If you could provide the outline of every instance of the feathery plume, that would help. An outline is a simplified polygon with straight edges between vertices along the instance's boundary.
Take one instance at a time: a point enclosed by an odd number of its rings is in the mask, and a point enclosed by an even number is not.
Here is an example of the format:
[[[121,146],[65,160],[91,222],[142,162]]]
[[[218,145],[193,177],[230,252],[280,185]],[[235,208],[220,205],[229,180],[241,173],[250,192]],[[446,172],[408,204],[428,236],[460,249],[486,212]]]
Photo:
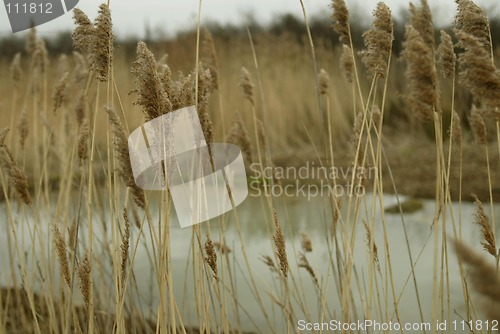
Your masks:
[[[350,39],[349,16],[349,12],[346,5],[344,0],[332,0],[331,7],[333,11],[332,16],[334,22],[333,27],[334,31],[339,34],[339,39],[343,44],[350,45]]]
[[[374,13],[374,19],[371,29],[363,34],[364,42],[366,49],[360,53],[362,62],[365,64],[371,77],[385,77],[392,48],[393,34],[393,25],[390,8],[382,2],[379,2]]]
[[[460,30],[455,30],[455,34],[460,42],[460,46],[464,48],[464,52],[459,55],[459,80],[462,85],[470,90],[476,99],[492,107],[500,107],[500,72],[496,69],[491,60],[491,55],[489,50],[485,49],[483,43],[482,39]]]
[[[34,51],[35,52],[37,40],[36,28],[32,26],[26,38],[25,45],[25,50],[27,51],[28,55],[33,55]]]
[[[203,46],[204,56],[203,62],[210,72],[210,74],[213,79],[214,90],[219,88],[219,81],[218,70],[219,66],[218,61],[215,45],[212,35],[208,29],[204,29],[204,38],[202,46]]]
[[[49,64],[48,51],[47,52],[45,41],[42,39],[38,39],[36,43],[35,50],[32,55],[32,62],[31,66],[42,73],[46,73]]]
[[[114,41],[114,36],[112,32],[112,22],[109,8],[107,4],[103,3],[99,7],[98,15],[94,24],[95,29],[94,32],[95,34],[93,52],[91,53],[93,60],[91,64],[97,75],[98,80],[105,82],[109,80],[108,76],[113,58],[113,53],[114,49],[113,45]]]
[[[91,22],[85,13],[78,8],[74,9],[74,20],[77,26],[72,35],[74,47],[81,50],[89,55],[92,70],[95,72],[99,81],[104,82],[108,81],[108,75],[113,57],[113,50],[114,36],[112,32],[112,22],[109,7],[104,3],[99,6],[98,15],[94,23]]]
[[[348,82],[352,82],[353,81],[354,71],[354,61],[353,54],[351,49],[348,45],[344,44],[343,43],[342,50],[342,51],[340,63],[341,70],[344,77]]]
[[[79,287],[82,294],[83,299],[87,308],[89,307],[90,299],[90,293],[91,289],[90,282],[91,266],[89,256],[90,256],[88,250],[86,250],[82,261],[79,265],[77,271],[77,275],[80,281]]]
[[[9,131],[9,128],[4,128],[0,129],[0,147],[1,149],[4,145],[5,139]]]
[[[500,301],[500,278],[497,270],[494,265],[489,263],[486,259],[464,243],[458,240],[453,241],[455,250],[459,258],[466,263],[469,264],[472,270],[467,271],[474,287],[478,292],[489,299],[494,302]]]
[[[406,33],[402,55],[406,62],[407,66],[405,76],[407,79],[409,92],[406,99],[413,112],[423,121],[429,121],[433,120],[433,112],[440,110],[439,104],[437,79],[437,75],[435,67],[434,53],[424,41],[420,33],[409,24],[406,28]]]
[[[216,250],[217,250],[222,254],[227,254],[232,252],[232,250],[227,246],[223,243],[219,242],[213,242],[213,244]]]
[[[95,29],[92,23],[86,14],[78,8],[73,9],[73,18],[77,26],[72,33],[73,45],[75,49],[79,49],[88,54],[89,54],[93,51],[93,47],[95,35]]]
[[[318,76],[319,80],[319,91],[321,95],[328,95],[329,84],[330,82],[330,78],[327,72],[323,69],[322,68],[319,72]]]
[[[130,235],[130,224],[128,216],[127,210],[125,207],[123,210],[123,216],[125,224],[124,231],[122,238],[122,242],[120,247],[121,251],[121,282],[122,290],[124,285],[126,276],[127,268],[128,255],[129,251]]]
[[[147,121],[151,120],[172,110],[172,106],[171,101],[164,88],[162,81],[159,76],[157,70],[156,62],[153,54],[147,47],[145,43],[141,41],[138,43],[137,50],[137,57],[132,66],[132,72],[135,76],[136,89],[134,91],[138,96],[135,104],[140,105],[143,109]]]
[[[454,51],[454,48],[451,36],[442,29],[440,33],[441,35],[441,42],[439,45],[437,50],[439,63],[441,68],[442,73],[445,78],[450,78],[454,75],[456,62],[457,57]]]
[[[483,240],[481,243],[484,249],[495,258],[497,255],[497,251],[495,237],[492,229],[489,223],[489,219],[485,213],[482,203],[477,196],[473,194],[475,202],[476,209],[474,213],[474,222],[480,227]]]
[[[18,199],[25,203],[27,205],[31,205],[32,201],[28,185],[28,179],[26,175],[17,165],[10,152],[5,145],[0,146],[1,165],[8,175],[11,187],[13,188]],[[2,135],[0,133],[0,143],[3,142]]]
[[[310,275],[314,282],[316,286],[319,286],[319,282],[317,277],[307,258],[304,253],[299,253],[299,257],[298,266],[300,268],[304,268]]]
[[[428,47],[429,49],[434,50],[435,44],[435,31],[432,19],[432,14],[427,0],[421,0],[420,3],[421,3],[420,7],[417,7],[410,2],[410,25],[414,27],[420,34],[424,42]]]
[[[241,113],[237,113],[236,119],[233,125],[230,129],[226,137],[225,142],[234,144],[240,147],[241,151],[242,151],[244,160],[246,165],[249,166],[252,164],[251,143],[250,137],[241,117]]]
[[[274,228],[273,241],[275,246],[276,256],[278,263],[279,268],[284,278],[287,278],[288,274],[288,262],[287,258],[285,240],[284,236],[276,210],[273,209],[273,216]]]
[[[367,239],[367,243],[370,254],[371,255],[373,260],[377,265],[377,267],[379,266],[378,249],[374,239],[371,231],[368,225],[364,220],[363,223],[365,230]]]
[[[371,111],[372,121],[374,126],[378,129],[380,128],[382,120],[382,114],[380,108],[376,105],[374,105]]]
[[[203,67],[203,64],[200,63],[200,66],[198,76],[198,102],[197,109],[204,136],[207,143],[211,159],[212,157],[211,146],[209,145],[213,143],[214,136],[213,131],[213,125],[210,119],[208,112],[209,101],[211,94],[213,90],[213,79],[210,70]]]
[[[478,145],[487,145],[488,142],[487,137],[487,131],[485,123],[479,111],[476,107],[477,106],[473,105],[471,111],[470,120],[470,124],[473,134],[475,141]]]
[[[216,254],[214,245],[212,241],[208,235],[207,236],[207,241],[206,241],[204,246],[206,255],[205,260],[205,261],[209,266],[214,274],[214,278],[217,280],[218,279],[217,258],[217,254]]]
[[[89,70],[86,57],[80,53],[74,50],[73,55],[75,59],[74,76],[74,81],[79,88],[80,88],[82,96],[84,94],[88,78],[89,78]]]
[[[457,13],[455,17],[455,28],[478,39],[479,43],[489,55],[491,57],[490,27],[486,13],[483,9],[470,0],[455,0],[457,4]]]
[[[54,106],[53,111],[56,112],[59,107],[61,107],[66,97],[66,88],[69,76],[69,72],[65,71],[62,75],[59,80],[54,89],[53,95],[52,97],[54,102]]]
[[[253,105],[255,105],[254,86],[250,73],[245,67],[241,67],[240,85],[241,89],[242,87],[244,97]]]
[[[312,241],[310,237],[306,232],[302,231],[300,234],[301,247],[304,252],[312,252],[313,248],[312,245]]]
[[[262,260],[264,264],[268,266],[271,270],[271,271],[275,271],[278,272],[278,270],[273,259],[270,256],[266,255],[262,255],[260,259]]]
[[[176,110],[195,103],[195,75],[194,71],[186,76],[181,72],[179,72],[178,80],[171,82],[170,87],[166,90],[167,94],[171,100],[172,104],[172,110]],[[200,113],[200,110],[197,111]]]
[[[67,254],[66,244],[64,238],[59,229],[55,221],[52,225],[54,236],[54,242],[57,255],[61,269],[62,274],[64,279],[69,287],[71,287],[71,277],[69,268],[69,264]]]
[[[129,187],[135,203],[141,208],[145,208],[144,191],[136,186],[134,179],[129,155],[127,136],[119,119],[113,109],[106,107],[105,109],[108,116],[108,120],[111,126],[111,131],[113,135],[113,144],[115,156],[117,158],[118,166],[117,170],[125,185]]]
[[[86,116],[87,102],[85,93],[82,91],[79,96],[76,103],[75,110],[76,118],[78,126],[81,127],[83,123]]]
[[[90,127],[89,122],[86,118],[80,127],[78,138],[78,156],[80,164],[81,166],[86,159],[87,159],[88,155],[88,140],[90,133]]]
[[[19,141],[22,149],[24,149],[25,144],[27,137],[29,133],[29,126],[27,109],[23,108],[21,112],[17,126],[17,127],[19,134]]]
[[[21,54],[19,51],[14,57],[10,66],[11,78],[15,88],[16,87],[18,86],[21,79],[22,74],[21,63]]]

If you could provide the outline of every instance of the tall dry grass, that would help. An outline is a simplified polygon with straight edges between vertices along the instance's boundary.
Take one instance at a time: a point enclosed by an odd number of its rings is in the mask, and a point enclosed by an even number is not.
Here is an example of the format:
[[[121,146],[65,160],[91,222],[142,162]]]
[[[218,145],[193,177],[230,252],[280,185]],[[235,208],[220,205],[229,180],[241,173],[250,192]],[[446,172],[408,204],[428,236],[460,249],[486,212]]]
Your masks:
[[[26,39],[26,54],[17,54],[10,64],[0,65],[0,89],[9,93],[0,102],[7,115],[0,120],[0,182],[3,190],[5,231],[7,236],[11,289],[0,289],[0,332],[46,333],[241,332],[297,332],[297,320],[325,321],[336,318],[346,323],[366,319],[403,324],[401,297],[406,288],[415,296],[417,317],[423,322],[452,321],[455,307],[451,302],[450,263],[458,259],[465,312],[459,316],[476,322],[484,316],[499,320],[497,312],[481,313],[473,288],[496,303],[498,296],[498,256],[494,210],[494,189],[498,187],[492,155],[494,140],[500,151],[499,98],[500,73],[495,66],[491,33],[485,12],[469,0],[459,0],[454,34],[442,31],[438,47],[428,1],[412,4],[401,55],[393,54],[393,17],[389,7],[380,2],[374,10],[372,27],[363,35],[365,48],[357,51],[352,42],[349,13],[344,0],[333,0],[332,9],[333,27],[342,44],[335,47],[315,39],[307,29],[306,40],[298,42],[290,36],[254,35],[248,30],[248,40],[223,41],[198,28],[197,34],[177,43],[191,45],[186,53],[170,51],[168,58],[154,52],[145,42],[138,42],[135,61],[129,62],[119,50],[113,36],[111,7],[103,3],[94,22],[78,9],[74,10],[73,55],[50,55],[33,28]],[[352,191],[345,198],[330,197],[318,216],[324,228],[324,244],[316,244],[305,232],[297,233],[291,228],[289,208],[278,206],[274,196],[261,197],[267,240],[274,253],[260,256],[274,278],[272,286],[264,286],[250,259],[258,256],[249,252],[238,207],[230,213],[191,228],[190,246],[184,270],[192,276],[193,287],[186,278],[184,290],[194,294],[188,311],[174,290],[174,272],[181,270],[172,258],[172,203],[169,192],[157,194],[138,188],[133,179],[127,144],[128,133],[146,121],[189,105],[196,105],[207,142],[226,139],[242,147],[246,163],[257,162],[262,168],[313,160],[322,166],[348,165],[362,173],[347,175],[350,185],[370,188],[371,196],[355,196]],[[420,257],[412,247],[402,209],[400,216],[410,269],[407,286],[401,290],[394,281],[399,269],[394,267],[389,228],[384,211],[387,188],[399,199],[399,186],[388,157],[394,147],[388,141],[402,138],[409,130],[434,157],[430,170],[435,207],[429,238],[433,254],[431,274],[413,270]],[[496,265],[488,266],[484,255],[473,254],[462,241],[462,225],[473,223],[453,208],[462,206],[463,188],[464,146],[471,147],[473,137],[484,152],[484,165],[472,165],[484,172],[490,210],[488,214],[476,196],[476,218],[486,252],[495,257]],[[134,265],[143,246],[151,269],[149,288],[158,292],[158,305],[143,307]],[[360,278],[355,257],[360,225],[365,230],[368,268]],[[432,300],[422,300],[418,276],[432,275]],[[228,224],[234,224],[239,245],[229,247],[225,240]],[[314,314],[310,306],[307,285],[313,285],[317,307]],[[238,289],[248,289],[253,301],[238,299]],[[320,264],[312,258],[319,247],[327,251]],[[472,96],[474,104],[470,111],[462,95]],[[399,89],[398,78],[405,74],[404,92]],[[246,303],[254,303],[257,313],[249,314]],[[365,171],[370,165],[378,171],[369,178]],[[242,326],[243,317],[252,323],[250,330]],[[458,169],[457,184],[452,184],[452,172]],[[327,293],[333,290],[337,300],[327,300]],[[278,180],[258,180],[271,187]],[[243,273],[245,281],[237,281],[236,273]],[[457,187],[459,202],[451,201]],[[306,23],[309,15],[300,1]],[[382,235],[376,235],[376,225],[381,225]]]

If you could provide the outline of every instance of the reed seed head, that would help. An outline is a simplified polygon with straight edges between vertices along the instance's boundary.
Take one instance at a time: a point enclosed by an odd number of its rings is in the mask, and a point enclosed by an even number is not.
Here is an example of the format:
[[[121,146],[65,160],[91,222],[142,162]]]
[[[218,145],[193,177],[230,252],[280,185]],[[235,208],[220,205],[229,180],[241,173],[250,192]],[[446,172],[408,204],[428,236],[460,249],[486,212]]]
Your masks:
[[[331,7],[333,11],[332,15],[333,21],[333,30],[339,34],[339,39],[343,44],[350,45],[350,39],[349,16],[349,12],[346,5],[344,0],[332,0]]]
[[[52,97],[54,104],[54,106],[53,111],[56,112],[58,108],[60,108],[65,100],[66,96],[66,89],[68,81],[69,76],[69,72],[65,71],[61,76],[59,80],[54,89],[53,95]]]
[[[86,14],[78,8],[73,9],[73,18],[77,26],[76,27],[72,34],[74,48],[79,49],[86,53],[90,54],[93,50],[93,46],[95,33],[94,31],[95,29],[92,23]]]
[[[90,255],[88,250],[86,250],[82,261],[79,265],[77,271],[77,275],[80,281],[79,287],[84,301],[87,308],[87,310],[90,304],[91,282],[90,277],[92,270],[90,260]]]
[[[9,131],[9,128],[4,128],[0,129],[0,148],[4,147],[5,143],[5,139]]]
[[[340,63],[341,70],[344,77],[348,82],[352,82],[353,81],[354,73],[354,60],[352,50],[348,45],[344,44],[343,43],[342,50],[342,51]]]
[[[71,287],[71,276],[70,272],[68,259],[67,254],[66,243],[63,236],[58,227],[57,223],[54,222],[52,225],[52,229],[54,236],[54,242],[57,255],[59,263],[61,267],[61,272],[64,279],[68,286]]]
[[[240,84],[241,89],[242,87],[244,97],[253,105],[255,105],[254,86],[251,76],[250,72],[244,67],[242,67],[241,69]]]
[[[83,91],[81,92],[77,100],[75,108],[75,114],[78,126],[81,127],[83,123],[86,116],[87,103],[86,96]]]
[[[213,242],[213,244],[216,250],[220,252],[220,253],[224,255],[224,254],[228,254],[232,252],[232,250],[227,246],[223,243],[219,242]]]
[[[494,265],[487,261],[485,257],[481,255],[463,242],[459,240],[454,240],[453,242],[456,253],[461,260],[469,265],[471,270],[467,270],[468,274],[467,276],[471,279],[473,287],[482,295],[494,302],[500,302],[500,278],[497,270]],[[487,307],[492,307],[489,303]]]
[[[208,264],[212,271],[216,280],[218,280],[217,258],[217,256],[214,245],[212,241],[208,235],[207,236],[207,241],[206,241],[204,246],[206,255],[208,255],[205,258],[205,262]]]
[[[135,203],[141,208],[145,208],[145,203],[144,192],[135,184],[129,155],[127,134],[126,134],[121,122],[113,109],[106,107],[105,109],[107,114],[113,136],[113,143],[114,153],[118,163],[117,171],[126,186],[130,188],[131,193]]]
[[[496,69],[492,62],[489,50],[485,49],[482,39],[461,30],[455,30],[455,34],[460,42],[460,46],[464,48],[464,52],[459,55],[459,80],[462,85],[469,89],[476,99],[491,107],[500,107],[500,71]]]
[[[457,57],[454,51],[454,47],[451,36],[442,29],[440,33],[441,35],[441,42],[439,45],[437,50],[439,62],[443,76],[446,78],[451,78],[455,72],[455,69]]]
[[[327,72],[323,69],[322,68],[319,72],[318,76],[319,80],[319,91],[321,95],[328,95],[329,86],[330,82],[330,78]]]
[[[484,249],[495,258],[497,255],[497,251],[495,237],[494,232],[491,227],[489,223],[489,219],[485,213],[482,203],[477,196],[473,194],[474,200],[475,198],[475,203],[476,209],[474,213],[474,222],[480,227],[483,240],[481,243]]]
[[[367,68],[370,77],[385,77],[388,67],[388,65],[392,48],[393,34],[393,25],[390,8],[382,2],[379,2],[374,13],[374,19],[371,29],[363,34],[364,43],[366,48],[364,51],[361,51],[361,59]]]
[[[35,27],[31,27],[26,38],[25,45],[25,50],[27,51],[28,55],[33,55],[34,51],[35,52],[37,40],[36,28]]]
[[[304,253],[299,253],[299,255],[298,259],[299,259],[298,263],[298,267],[300,268],[304,268],[310,275],[313,280],[314,284],[317,286],[319,286],[319,282],[317,277],[307,258]]]
[[[406,33],[402,55],[407,65],[405,76],[407,80],[408,93],[405,97],[411,109],[420,120],[425,121],[433,121],[433,112],[440,110],[439,103],[439,97],[437,81],[437,75],[435,66],[434,53],[425,42],[420,33],[413,27],[409,25],[406,28]]]
[[[364,220],[363,223],[365,229],[367,241],[368,248],[371,256],[375,264],[379,267],[378,248],[373,237],[373,235],[370,228],[367,223]]]
[[[42,39],[38,39],[36,42],[35,50],[32,55],[32,61],[31,65],[33,69],[42,73],[46,73],[47,70],[49,65],[49,61],[48,52],[46,48],[45,41]]]
[[[428,46],[429,49],[434,50],[435,46],[435,30],[432,19],[432,14],[427,0],[420,0],[420,7],[417,7],[410,2],[410,23],[420,34],[422,38],[424,43]]]
[[[170,99],[164,86],[165,82],[162,82],[158,73],[155,59],[153,54],[147,47],[145,43],[141,41],[138,43],[137,50],[137,57],[132,66],[132,72],[135,76],[135,83],[136,87],[134,91],[138,96],[135,104],[140,105],[143,109],[147,122],[172,110],[172,104]]]
[[[109,75],[113,58],[113,53],[114,49],[113,45],[114,41],[114,36],[112,32],[112,23],[110,10],[107,4],[103,3],[99,7],[98,15],[94,23],[95,28],[94,32],[95,34],[93,52],[93,58],[92,65],[97,75],[98,81],[105,82],[109,80]]]
[[[72,34],[74,47],[81,50],[90,56],[91,69],[95,72],[99,81],[104,82],[108,81],[113,55],[113,50],[114,36],[112,32],[112,22],[109,7],[104,3],[99,6],[98,15],[94,23],[91,22],[85,13],[78,8],[74,9],[74,20],[77,26]]]
[[[485,11],[471,0],[455,0],[457,7],[457,13],[455,17],[455,28],[473,36],[478,40],[480,45],[489,53],[491,52],[490,33],[490,25]]]
[[[245,163],[248,167],[252,164],[251,141],[248,131],[244,124],[240,113],[237,113],[236,119],[234,123],[230,129],[226,137],[225,142],[234,144],[240,147],[242,152]]]
[[[487,145],[488,141],[487,136],[487,131],[485,123],[483,118],[481,114],[474,104],[471,110],[470,123],[473,134],[475,141],[478,145]]]
[[[205,66],[209,69],[211,77],[213,78],[214,89],[219,89],[219,74],[218,76],[219,68],[218,59],[214,41],[212,35],[208,29],[204,29],[204,34],[203,48],[204,54],[204,61]]]
[[[121,286],[123,290],[124,286],[127,270],[127,264],[129,251],[130,241],[130,224],[128,216],[127,208],[123,208],[123,216],[125,224],[122,238],[122,242],[120,247],[121,251],[121,266],[120,270]]]
[[[14,57],[10,66],[11,78],[15,88],[18,86],[22,76],[21,61],[21,53],[18,52]]]
[[[272,257],[267,255],[263,255],[262,254],[261,259],[264,263],[266,265],[272,270],[270,271],[274,271],[278,272],[278,270]]]
[[[17,165],[12,155],[6,146],[2,145],[0,148],[0,161],[3,169],[5,170],[9,177],[9,181],[11,186],[14,190],[14,192],[17,198],[27,205],[30,206],[32,202],[31,196],[29,190],[28,182],[28,178],[24,172]],[[2,136],[0,133],[0,142],[3,142]]]
[[[21,112],[17,127],[19,135],[19,140],[21,148],[24,149],[26,140],[28,136],[29,132],[29,126],[27,109],[23,108]]]
[[[78,156],[80,164],[81,165],[83,165],[83,163],[88,157],[88,140],[90,133],[90,127],[89,122],[86,118],[80,127],[78,138]]]
[[[288,263],[286,251],[285,237],[281,228],[280,222],[276,211],[273,208],[273,215],[274,229],[273,240],[275,247],[276,257],[278,261],[278,265],[281,273],[284,278],[287,278],[288,274]]]
[[[312,252],[313,249],[312,244],[312,240],[308,234],[306,232],[302,231],[300,234],[301,247],[304,252]]]
[[[374,105],[371,112],[372,120],[374,126],[379,130],[382,122],[382,114],[380,108],[376,105]]]

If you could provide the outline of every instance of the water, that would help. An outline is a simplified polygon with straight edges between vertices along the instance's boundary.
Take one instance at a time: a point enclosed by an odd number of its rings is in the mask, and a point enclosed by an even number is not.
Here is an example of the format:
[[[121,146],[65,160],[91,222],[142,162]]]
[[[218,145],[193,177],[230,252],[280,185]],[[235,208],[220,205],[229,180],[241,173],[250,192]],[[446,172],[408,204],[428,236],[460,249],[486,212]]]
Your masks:
[[[297,256],[301,249],[299,236],[301,231],[306,232],[312,240],[313,250],[305,255],[319,280],[328,307],[323,320],[341,319],[340,300],[337,292],[341,284],[336,280],[331,266],[337,266],[338,258],[332,258],[325,226],[331,231],[332,218],[328,198],[317,198],[307,201],[295,198],[277,198],[275,204],[287,241],[286,249],[290,268],[289,286],[295,299],[292,303],[297,320],[306,318],[308,312],[310,321],[321,321],[320,306],[318,300],[319,292],[308,273],[297,265]],[[253,275],[274,331],[280,332],[284,330],[284,317],[280,308],[269,295],[282,301],[279,275],[262,262],[262,255],[273,255],[272,232],[269,210],[265,199],[249,197],[237,210],[246,252]],[[388,316],[381,317],[377,308],[373,309],[373,320],[389,319],[397,322],[391,286],[385,280],[388,269],[387,253],[384,248],[384,230],[381,210],[377,208],[372,212],[372,197],[368,194],[362,201],[357,222],[353,260],[354,266],[352,288],[358,317],[363,319],[363,301],[369,286],[369,267],[370,255],[367,244],[367,237],[361,221],[369,221],[372,214],[376,219],[374,225],[374,239],[378,249],[380,272],[376,273],[377,290],[381,298],[381,309],[388,312]],[[224,236],[226,245],[232,250],[227,256],[219,254],[219,275],[226,275],[226,284],[229,285],[228,270],[230,271],[240,308],[238,321],[245,330],[272,332],[255,298],[234,219],[234,213],[230,212],[222,217],[227,227]],[[432,224],[435,212],[434,201],[424,201],[424,209],[412,214],[405,214],[404,220],[409,240],[409,247],[415,264],[415,272],[424,320],[430,322],[432,318],[432,301],[434,254]],[[399,215],[385,214],[385,221],[394,288],[401,322],[406,323],[421,322],[402,220]],[[197,320],[191,248],[193,234],[191,228],[179,229],[173,212],[172,219],[170,254],[172,261],[173,287],[177,303],[185,324],[197,324]],[[134,272],[130,297],[129,302],[146,315],[154,315],[160,298],[156,284],[156,270],[151,266],[153,253],[149,231],[138,239],[138,230],[133,227],[131,241],[132,248],[138,242],[133,268]],[[110,226],[106,231],[98,221],[110,219],[96,215],[94,219],[97,234],[95,250],[96,258],[104,269],[95,273],[95,285],[104,288],[97,298],[112,301],[113,286],[111,260],[103,248],[110,249]],[[448,311],[452,320],[459,320],[466,315],[460,275],[455,253],[450,248],[448,262],[448,275],[449,285],[444,285],[445,293],[448,288],[451,308],[444,307],[445,317]],[[462,223],[460,228],[458,203],[453,203],[453,215],[457,233],[461,233],[463,240],[481,252],[479,227],[473,223],[474,204],[464,202],[461,207]],[[26,253],[22,253],[28,263],[32,263],[31,244],[29,236],[33,229],[32,219],[27,214],[15,214],[14,219],[29,224],[16,223],[16,233]],[[7,234],[0,234],[0,259],[3,269],[0,273],[0,283],[5,286],[11,285],[11,275],[9,270]],[[49,224],[39,224],[40,243],[51,244],[48,238]],[[217,219],[210,222],[214,242],[219,241]],[[50,260],[48,247],[37,247],[34,253],[38,260],[45,253]],[[448,210],[446,228],[449,237],[454,236],[451,215]],[[227,306],[231,323],[236,326],[237,318],[229,302]],[[386,207],[396,203],[394,196],[384,196],[384,203]],[[346,219],[347,211],[345,202],[342,209],[342,220]],[[83,227],[80,232],[81,243],[85,240],[86,231]],[[495,205],[496,217],[500,216],[500,205]],[[342,240],[340,229],[337,233],[339,244]],[[54,284],[58,284],[58,275],[53,275]],[[76,302],[81,301],[79,294],[75,293]],[[485,203],[485,211],[489,214],[489,208]],[[0,212],[6,212],[5,207],[1,207]],[[159,214],[153,209],[153,217]],[[215,327],[217,315],[212,321]],[[338,229],[346,224],[341,222]],[[47,263],[55,264],[53,259]]]

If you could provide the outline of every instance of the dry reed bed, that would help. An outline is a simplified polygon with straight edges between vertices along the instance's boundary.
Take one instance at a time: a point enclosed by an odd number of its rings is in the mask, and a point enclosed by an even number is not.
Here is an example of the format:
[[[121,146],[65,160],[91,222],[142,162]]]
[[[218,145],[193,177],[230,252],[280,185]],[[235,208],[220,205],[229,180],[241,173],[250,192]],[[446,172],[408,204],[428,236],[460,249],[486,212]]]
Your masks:
[[[319,277],[308,253],[315,247],[306,233],[300,234],[301,250],[295,247],[286,208],[278,211],[273,197],[262,198],[262,209],[267,217],[267,236],[274,253],[261,256],[274,278],[272,287],[262,288],[249,258],[237,209],[230,214],[193,227],[186,267],[193,277],[194,300],[195,326],[201,332],[241,332],[241,318],[245,317],[257,332],[297,331],[296,322],[302,317],[310,321],[333,318],[348,322],[363,319],[402,323],[399,295],[395,285],[387,227],[383,212],[384,191],[405,189],[400,178],[426,177],[434,186],[435,212],[428,246],[434,250],[432,300],[421,300],[415,270],[410,270],[408,287],[416,297],[419,318],[432,322],[454,319],[450,300],[449,261],[455,261],[454,247],[458,256],[465,313],[458,316],[475,321],[483,317],[469,284],[469,270],[472,285],[492,302],[498,302],[498,259],[493,201],[498,191],[498,157],[500,153],[500,71],[496,70],[488,21],[483,10],[469,0],[459,0],[454,34],[442,33],[437,41],[427,0],[411,6],[402,55],[406,84],[402,94],[405,108],[403,130],[423,136],[422,149],[431,148],[434,159],[411,160],[387,143],[404,135],[397,133],[399,97],[397,88],[403,65],[394,65],[392,13],[384,3],[377,4],[371,29],[364,34],[365,50],[353,48],[348,9],[343,0],[332,0],[334,28],[341,40],[340,69],[317,66],[334,50],[316,47],[310,33],[304,47],[291,43],[278,66],[250,34],[240,62],[218,50],[209,32],[200,33],[189,70],[179,74],[168,58],[155,55],[143,41],[137,45],[137,57],[131,65],[115,58],[111,12],[105,3],[94,21],[75,9],[74,55],[48,56],[43,39],[32,29],[26,40],[26,56],[15,56],[10,68],[9,97],[2,99],[2,108],[8,109],[7,128],[0,131],[0,177],[6,206],[5,219],[13,289],[0,291],[0,332],[11,331],[12,325],[34,333],[55,332],[141,332],[151,325],[158,332],[185,332],[184,311],[174,293],[172,252],[170,231],[172,204],[167,191],[153,196],[135,186],[128,158],[127,134],[140,123],[188,105],[196,104],[207,143],[219,138],[241,145],[247,161],[258,162],[262,168],[273,165],[276,151],[308,145],[318,161],[329,166],[339,166],[336,153],[340,149],[353,168],[375,166],[381,172],[371,177],[350,175],[351,183],[372,189],[371,200],[364,197],[330,198],[321,217],[329,258],[323,263],[329,275]],[[152,323],[131,300],[139,291],[133,267],[140,241],[145,239],[151,274],[151,286],[160,296]],[[477,255],[460,240],[460,224],[472,223],[470,217],[456,216],[451,198],[466,199],[472,180],[477,194],[475,221],[479,226],[487,254]],[[234,263],[224,238],[228,221],[235,226],[242,261]],[[260,314],[247,314],[244,301],[237,299],[237,286],[250,290]],[[368,268],[364,268],[361,282],[353,254],[357,247],[367,248]],[[312,315],[306,301],[305,279],[312,280],[319,312]],[[341,309],[337,315],[325,293],[334,289]],[[26,229],[31,246],[24,257],[25,245],[16,231]],[[409,236],[404,229],[409,263],[416,263]],[[246,282],[235,282],[234,268],[246,274]],[[366,245],[355,245],[357,233],[366,234]],[[45,238],[40,224],[50,224],[53,232]],[[472,98],[473,106],[458,105],[466,95]],[[395,172],[401,159],[408,161],[398,176]],[[482,158],[469,165],[467,159],[479,154]],[[382,235],[375,237],[375,224],[382,226]],[[424,319],[423,309],[431,309],[431,319]],[[257,316],[263,319],[265,329],[254,322]],[[496,312],[486,312],[488,319],[498,319]],[[475,143],[474,154],[469,154],[471,137]],[[99,284],[106,278],[112,282],[112,287]],[[77,303],[73,294],[78,293],[84,303]],[[46,293],[41,297],[35,292],[38,286]],[[478,177],[484,179],[484,185],[475,182]],[[131,239],[131,228],[139,235]],[[486,256],[497,264],[489,266]],[[293,71],[281,71],[292,64]],[[415,161],[427,165],[422,170]],[[15,320],[8,315],[19,312]],[[451,231],[445,222],[452,220]],[[103,312],[111,304],[112,312]]]

